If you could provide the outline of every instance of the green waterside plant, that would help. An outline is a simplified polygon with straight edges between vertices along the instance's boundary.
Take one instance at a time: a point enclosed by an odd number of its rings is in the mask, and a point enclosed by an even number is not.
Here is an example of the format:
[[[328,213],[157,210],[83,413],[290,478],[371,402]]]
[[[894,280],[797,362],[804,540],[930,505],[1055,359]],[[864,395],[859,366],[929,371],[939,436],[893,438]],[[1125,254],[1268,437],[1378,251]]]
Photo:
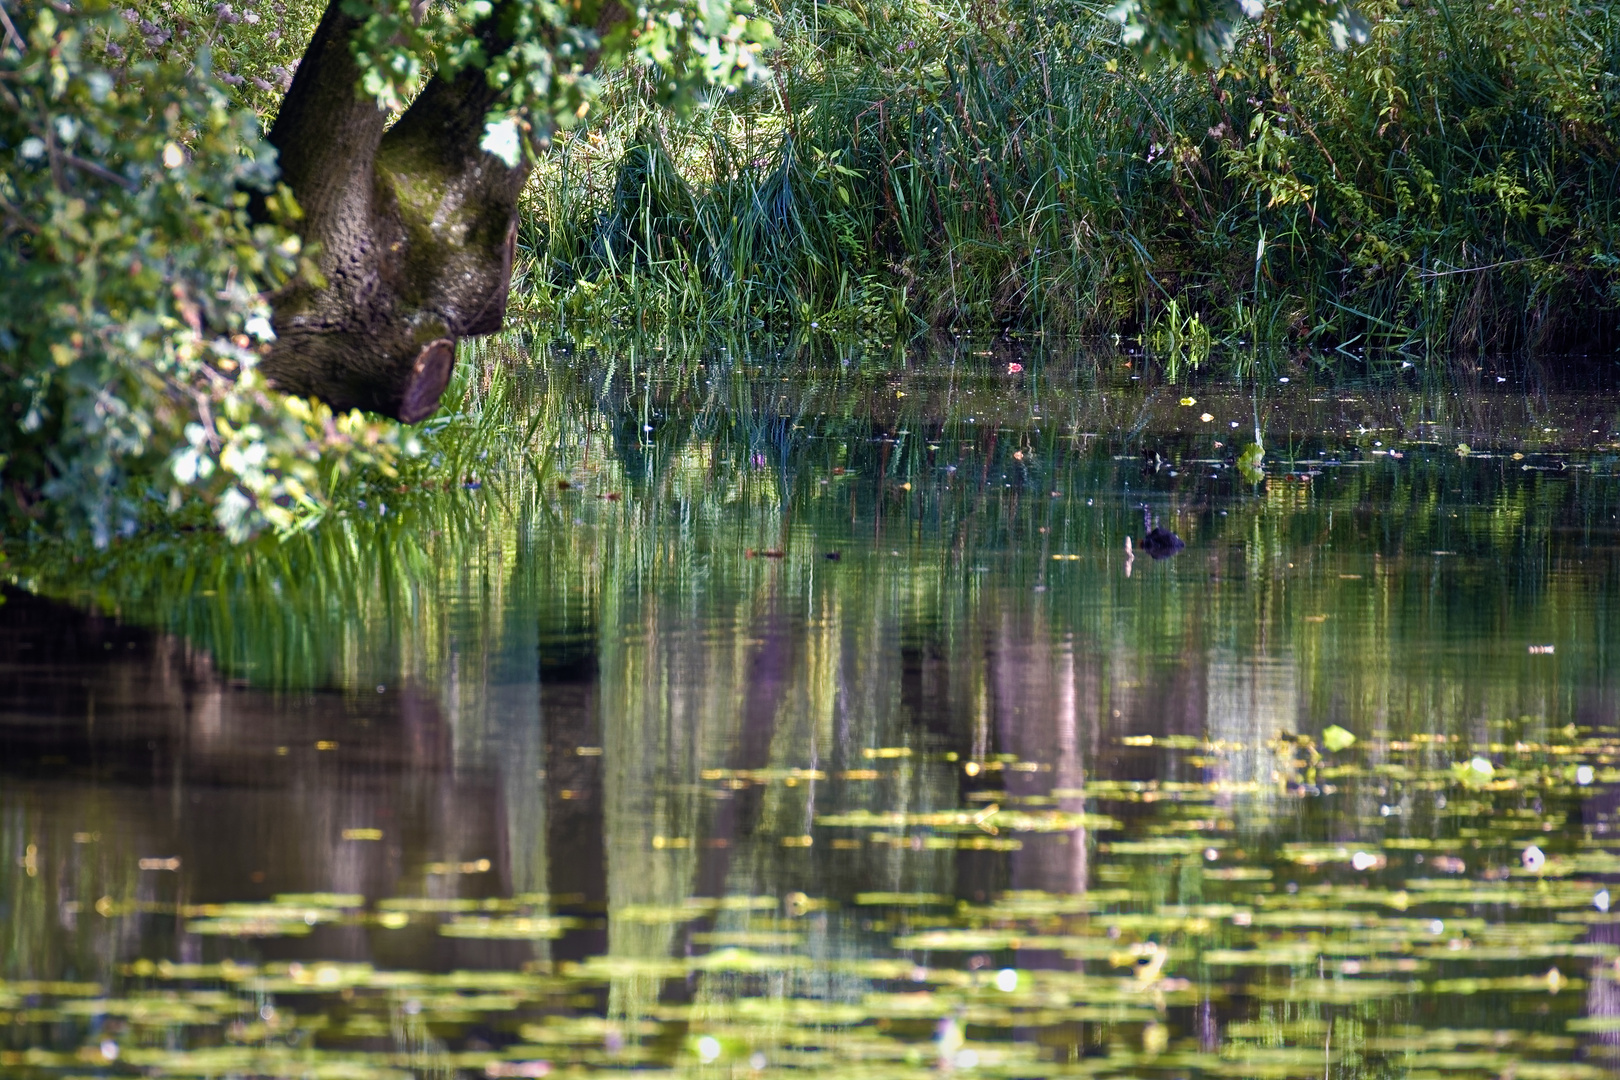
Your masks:
[[[317,513],[333,475],[357,464],[388,469],[399,448],[398,433],[270,392],[256,365],[270,332],[266,295],[298,270],[298,239],[276,222],[254,224],[244,211],[249,191],[263,194],[273,215],[286,220],[298,212],[278,186],[253,113],[231,97],[230,69],[215,69],[212,45],[196,43],[191,54],[168,43],[175,30],[146,26],[94,1],[72,14],[41,6],[0,47],[0,272],[0,472],[6,531],[18,530],[48,510],[61,532],[100,547],[154,515],[172,513],[192,498],[208,505],[224,533],[240,540],[265,525],[290,530]]]
[[[1204,343],[1312,342],[1344,349],[1346,364],[1367,347],[1469,352],[1606,348],[1615,336],[1615,50],[1620,47],[1620,10],[1601,4],[1373,0],[1358,7],[1368,26],[1364,42],[1301,25],[1278,3],[1235,25],[1232,46],[1211,69],[1139,61],[1105,11],[1083,4],[983,6],[879,1],[788,5],[780,22],[775,83],[752,88],[682,123],[657,117],[634,77],[611,84],[601,122],[565,138],[529,193],[525,306],[554,323],[773,325],[885,338],[933,327],[1139,334],[1171,355],[1208,352]]]

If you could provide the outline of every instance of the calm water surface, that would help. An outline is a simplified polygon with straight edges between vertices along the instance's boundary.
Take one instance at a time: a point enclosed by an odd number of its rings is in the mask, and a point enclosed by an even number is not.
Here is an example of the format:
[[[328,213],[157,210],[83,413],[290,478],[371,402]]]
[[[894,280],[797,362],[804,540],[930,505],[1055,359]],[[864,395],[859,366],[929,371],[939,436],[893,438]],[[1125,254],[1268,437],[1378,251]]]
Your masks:
[[[1620,480],[1620,395],[1513,377],[1162,384],[1112,359],[1029,360],[963,350],[953,358],[863,360],[486,357],[483,373],[520,419],[505,444],[462,452],[460,484],[380,488],[309,537],[230,554],[197,537],[148,538],[106,562],[23,578],[0,606],[0,1070],[21,1077],[704,1075],[1231,1077],[1600,1077],[1620,1068]],[[1143,552],[1144,513],[1187,544],[1165,561]],[[1265,458],[1240,458],[1260,429]]]

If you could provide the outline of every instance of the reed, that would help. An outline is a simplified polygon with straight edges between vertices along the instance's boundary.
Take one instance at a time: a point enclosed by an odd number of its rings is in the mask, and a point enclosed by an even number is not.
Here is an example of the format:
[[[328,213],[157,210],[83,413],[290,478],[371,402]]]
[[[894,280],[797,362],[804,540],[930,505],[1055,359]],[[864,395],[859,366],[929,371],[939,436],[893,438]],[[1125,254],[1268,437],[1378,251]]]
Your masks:
[[[1620,9],[1556,2],[1369,0],[1370,40],[1343,53],[1287,27],[1274,10],[1255,23],[1219,73],[1140,67],[1100,9],[1082,3],[983,5],[887,0],[792,4],[782,12],[776,83],[729,96],[685,119],[660,114],[633,74],[610,84],[600,123],[559,139],[530,193],[517,311],[548,330],[668,327],[810,329],[884,340],[932,327],[1141,336],[1202,357],[1212,348],[1286,342],[1359,350],[1597,350],[1612,345],[1617,287],[1615,136],[1620,115]]]

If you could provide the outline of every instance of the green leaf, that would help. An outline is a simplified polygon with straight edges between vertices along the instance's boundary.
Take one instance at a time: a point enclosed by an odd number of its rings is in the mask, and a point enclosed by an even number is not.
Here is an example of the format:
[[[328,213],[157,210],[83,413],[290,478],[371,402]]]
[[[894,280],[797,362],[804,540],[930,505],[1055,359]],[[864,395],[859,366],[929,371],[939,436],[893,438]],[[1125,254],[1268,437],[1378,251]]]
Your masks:
[[[1336,752],[1347,749],[1356,743],[1357,739],[1355,735],[1346,729],[1338,725],[1329,725],[1322,733],[1323,744],[1330,752]]]
[[[1476,756],[1467,762],[1456,762],[1451,764],[1451,770],[1454,779],[1470,790],[1478,790],[1491,781],[1494,777],[1494,766],[1487,758]]]

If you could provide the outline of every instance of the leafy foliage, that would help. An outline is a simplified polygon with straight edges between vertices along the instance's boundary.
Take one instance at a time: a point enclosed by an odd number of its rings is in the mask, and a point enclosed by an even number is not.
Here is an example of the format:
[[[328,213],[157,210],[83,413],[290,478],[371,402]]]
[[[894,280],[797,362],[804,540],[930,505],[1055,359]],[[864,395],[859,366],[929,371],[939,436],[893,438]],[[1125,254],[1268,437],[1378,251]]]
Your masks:
[[[602,85],[595,71],[631,63],[657,80],[660,104],[688,109],[710,87],[731,88],[760,78],[764,73],[758,54],[774,41],[770,23],[752,16],[747,0],[660,0],[631,7],[628,18],[603,35],[596,28],[604,14],[601,0],[561,3],[550,0],[504,0],[498,12],[491,0],[425,5],[416,0],[344,0],[344,12],[364,21],[353,46],[363,73],[362,85],[384,108],[403,110],[429,70],[449,77],[469,68],[484,71],[491,85],[503,89],[502,101],[488,118],[484,148],[515,165],[528,140],[517,137],[520,130],[547,144],[554,129],[572,130],[589,113]]]
[[[1151,64],[1168,59],[1199,69],[1219,68],[1252,22],[1264,19],[1268,9],[1263,0],[1122,0],[1108,15],[1123,26],[1122,40]],[[1279,13],[1281,22],[1294,31],[1315,39],[1329,41],[1337,50],[1366,40],[1367,23],[1354,6],[1337,0],[1284,0]]]
[[[228,535],[239,540],[267,525],[285,533],[323,516],[335,481],[356,468],[388,478],[412,442],[394,425],[276,394],[256,369],[271,334],[268,304],[293,275],[314,273],[292,229],[300,210],[277,181],[274,150],[263,141],[262,120],[288,85],[320,9],[315,4],[251,0],[243,7],[163,0],[116,12],[105,0],[87,0],[75,8],[31,0],[9,22],[0,50],[0,271],[8,282],[0,301],[0,477],[5,487],[0,518],[12,530],[31,520],[102,545],[198,498]],[[485,148],[516,161],[520,127],[540,134],[579,122],[591,105],[597,84],[584,65],[598,49],[664,71],[663,100],[681,101],[709,84],[731,85],[754,74],[770,27],[717,0],[640,8],[634,29],[598,42],[587,7],[515,0],[495,20],[485,0],[460,5],[361,7],[365,28],[354,43],[368,91],[386,106],[402,109],[430,71],[477,67],[508,90],[491,122]],[[250,219],[249,197],[259,198],[265,211]]]
[[[330,448],[359,448],[360,421],[329,424],[313,407],[271,394],[256,370],[259,345],[271,336],[265,293],[296,269],[298,239],[281,227],[250,224],[245,208],[249,190],[266,193],[271,210],[289,219],[297,209],[274,185],[273,153],[259,141],[257,118],[230,101],[204,46],[189,64],[154,56],[117,65],[136,21],[98,6],[66,18],[43,6],[29,13],[27,49],[7,49],[0,71],[0,198],[5,218],[0,267],[8,286],[0,295],[0,336],[6,379],[0,391],[0,453],[12,508],[27,512],[43,497],[62,512],[61,522],[99,545],[134,529],[153,499],[172,510],[190,496],[206,498],[226,533],[242,537],[263,523],[289,528],[318,508],[320,485],[313,462]],[[384,463],[389,454],[368,446],[358,457]]]

